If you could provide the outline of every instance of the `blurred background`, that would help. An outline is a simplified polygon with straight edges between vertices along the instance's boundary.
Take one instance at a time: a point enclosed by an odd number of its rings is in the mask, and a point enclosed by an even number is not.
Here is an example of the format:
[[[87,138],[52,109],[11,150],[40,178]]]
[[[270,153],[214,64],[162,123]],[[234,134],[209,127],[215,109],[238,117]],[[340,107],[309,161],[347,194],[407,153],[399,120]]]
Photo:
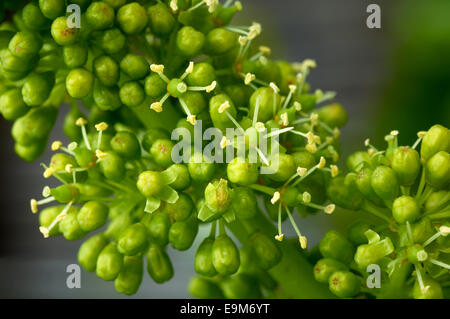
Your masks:
[[[375,145],[383,144],[383,136],[393,129],[400,130],[400,143],[409,144],[414,142],[416,132],[437,123],[449,126],[450,110],[450,0],[399,0],[395,1],[331,0],[241,0],[245,9],[237,17],[237,24],[249,24],[252,20],[263,24],[262,41],[272,47],[273,57],[294,61],[312,58],[317,61],[318,68],[312,71],[309,80],[313,88],[338,91],[337,99],[349,112],[349,122],[342,131],[343,157],[356,150],[363,148],[364,139],[370,136]],[[66,266],[77,262],[76,256],[80,242],[69,242],[61,238],[43,239],[38,230],[37,215],[30,214],[29,199],[39,194],[44,182],[39,162],[50,160],[50,152],[46,152],[39,160],[31,164],[23,162],[14,154],[9,122],[0,120],[1,143],[0,152],[0,298],[122,298],[113,288],[113,283],[104,281],[82,270],[80,290],[66,288]],[[197,242],[188,252],[171,254],[176,276],[168,283],[160,287],[147,276],[135,298],[189,298],[186,290],[187,284],[194,272],[192,262]],[[355,217],[344,211],[339,211],[331,216],[320,214],[297,220],[312,245],[317,244],[323,233],[330,228],[342,229],[347,222]],[[381,8],[381,29],[370,29],[366,26],[367,6],[376,2]],[[56,126],[50,140],[63,139],[61,126]]]

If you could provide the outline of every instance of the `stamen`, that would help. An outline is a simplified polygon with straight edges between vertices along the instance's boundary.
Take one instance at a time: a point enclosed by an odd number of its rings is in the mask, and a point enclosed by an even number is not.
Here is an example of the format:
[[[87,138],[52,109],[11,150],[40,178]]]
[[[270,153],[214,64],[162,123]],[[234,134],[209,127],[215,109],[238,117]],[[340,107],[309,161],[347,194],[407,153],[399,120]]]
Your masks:
[[[215,82],[214,80],[210,85],[205,88],[205,91],[208,93],[212,92],[215,88],[217,84],[216,80]]]
[[[300,177],[304,177],[307,173],[307,168],[299,167],[297,169],[297,173]]]
[[[264,135],[263,138],[269,138],[271,137],[280,135],[286,132],[291,131],[295,128],[293,127],[285,127],[287,128],[273,130],[269,133]]]
[[[224,113],[223,112],[230,107],[230,105],[229,101],[226,101],[220,105],[218,109],[219,114],[220,113]]]
[[[194,115],[191,115],[187,116],[187,121],[193,125],[197,124],[196,123],[196,116]]]
[[[334,211],[336,207],[335,204],[330,204],[326,206],[324,210],[324,212],[328,214],[332,214]]]
[[[315,143],[310,143],[312,144],[307,144],[305,147],[305,149],[309,152],[313,154],[317,152],[317,147]]]
[[[324,157],[322,156],[321,155],[319,162],[320,163],[316,166],[320,169],[321,169],[325,167],[326,163],[326,161]]]
[[[59,150],[62,146],[63,145],[61,141],[54,141],[51,146],[51,150],[54,151],[55,151]]]
[[[299,238],[300,244],[302,249],[306,249],[307,247],[307,238],[304,236],[300,236]]]
[[[277,190],[273,195],[273,197],[271,199],[271,203],[274,204],[280,199],[280,194]]]
[[[330,165],[331,171],[331,175],[333,178],[337,176],[339,173],[339,171],[338,166],[334,165]]]
[[[300,104],[298,101],[294,101],[293,106],[297,112],[300,112],[302,108],[301,102]]]
[[[284,234],[282,234],[281,224],[282,220],[281,222],[282,205],[280,201],[278,208],[278,233],[275,237],[276,240],[281,242],[284,238]]]
[[[177,1],[178,0],[171,0],[170,3],[170,7],[174,13],[178,10]]]
[[[302,236],[300,231],[296,224],[288,207],[286,206],[285,205],[285,209],[288,215],[290,222],[298,236],[300,244],[302,249],[306,249],[307,244],[307,240],[306,237]]]
[[[263,54],[267,56],[269,56],[271,54],[271,50],[270,47],[266,46],[259,46],[259,51]]]
[[[98,149],[97,151],[96,149],[96,154],[95,152],[97,158],[100,160],[105,158],[109,155],[108,154]]]
[[[84,142],[85,142],[86,146],[89,150],[91,150],[91,146],[88,138],[85,125],[89,122],[83,118],[81,117],[77,119],[76,124],[76,125],[81,127],[82,134]]]
[[[64,170],[68,173],[72,173],[72,169],[73,165],[71,164],[66,164]]]
[[[282,123],[283,126],[285,126],[289,125],[288,116],[286,112],[284,114],[283,112],[280,116]]]
[[[38,205],[36,200],[35,199],[31,199],[30,202],[30,207],[33,214],[37,213],[38,211]]]
[[[257,78],[256,77],[255,75],[251,73],[247,73],[245,76],[244,81],[245,85],[248,85]]]
[[[50,178],[55,172],[54,168],[53,167],[50,167],[46,168],[43,174],[44,178]]]
[[[48,228],[44,227],[45,226],[40,226],[39,229],[39,231],[43,234],[44,238],[48,238],[49,236],[49,232]]]

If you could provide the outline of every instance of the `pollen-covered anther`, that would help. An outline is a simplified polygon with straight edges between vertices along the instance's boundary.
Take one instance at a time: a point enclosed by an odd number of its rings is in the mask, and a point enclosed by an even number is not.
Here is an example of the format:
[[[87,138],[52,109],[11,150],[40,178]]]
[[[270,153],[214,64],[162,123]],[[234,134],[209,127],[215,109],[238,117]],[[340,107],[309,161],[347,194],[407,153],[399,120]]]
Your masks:
[[[50,196],[51,194],[51,190],[49,186],[46,186],[43,188],[42,195],[45,199],[46,198]]]
[[[193,125],[197,124],[196,123],[196,116],[194,115],[191,115],[187,116],[187,121]]]
[[[297,83],[301,84],[303,82],[304,78],[304,77],[302,73],[298,73],[296,76],[296,79]]]
[[[439,232],[444,236],[446,236],[450,234],[450,227],[443,225],[441,227],[440,225]]]
[[[64,212],[60,214],[55,218],[56,223],[57,222],[58,222],[62,220],[67,216],[67,212]]]
[[[326,161],[324,157],[322,156],[321,156],[319,161],[318,168],[321,169],[325,167],[326,163]]]
[[[259,46],[259,51],[263,54],[267,56],[269,56],[271,54],[271,50],[270,47],[266,46]]]
[[[265,127],[264,123],[260,122],[256,122],[258,123],[254,123],[256,124],[254,125],[256,130],[259,132],[261,132],[265,131],[266,128]]]
[[[47,227],[41,226],[40,225],[39,230],[42,234],[45,237],[43,238],[48,238],[49,236],[49,229]]]
[[[299,167],[297,169],[297,173],[300,177],[304,177],[307,173],[307,168]]]
[[[316,113],[311,113],[310,118],[310,120],[312,125],[317,125],[318,123],[319,115]]]
[[[238,42],[241,46],[245,46],[247,44],[248,40],[249,40],[247,36],[244,36],[242,35],[238,37]]]
[[[427,132],[425,131],[419,131],[417,134],[417,135],[419,138],[423,138]]]
[[[364,144],[367,148],[370,144],[370,139],[368,138],[364,141]]]
[[[159,65],[157,64],[151,64],[150,67],[151,71],[155,72],[156,73],[160,74],[164,72],[164,65],[160,64]]]
[[[108,155],[108,154],[98,149],[97,149],[95,153],[97,158],[99,159],[103,159],[107,157]]]
[[[72,173],[72,171],[73,165],[71,164],[67,164],[66,163],[65,168],[64,170],[68,173]]]
[[[307,59],[302,62],[303,69],[308,68],[316,68],[317,66],[316,62],[314,60],[310,59]]]
[[[87,124],[88,123],[87,120],[81,117],[77,119],[75,123],[78,126],[82,126]]]
[[[158,102],[155,102],[151,104],[150,109],[151,109],[157,112],[162,112],[163,108],[162,110],[162,103]]]
[[[311,194],[308,192],[304,192],[302,195],[302,201],[305,203],[310,203],[311,201]]]
[[[31,199],[30,202],[30,207],[33,214],[36,214],[38,211],[38,204],[36,200],[35,199]]]
[[[251,73],[247,73],[245,76],[244,80],[244,84],[247,85],[249,85],[254,79],[255,81],[256,76],[255,75]]]
[[[305,147],[305,148],[308,152],[313,153],[313,154],[317,152],[317,145],[314,143],[308,143]]]
[[[185,73],[189,74],[193,72],[194,66],[194,62],[192,61],[190,61],[188,66],[185,71]]]
[[[339,173],[339,171],[338,166],[334,165],[330,165],[331,172],[331,176],[334,177],[336,177]]]
[[[280,194],[277,190],[273,195],[273,197],[271,199],[271,203],[274,204],[279,200],[281,195]]]
[[[306,133],[306,136],[308,144],[312,144],[315,143],[314,135],[312,131],[308,131],[310,132]]]
[[[52,167],[50,167],[46,169],[45,170],[43,174],[44,178],[49,178],[55,173],[55,169]]]
[[[398,130],[392,130],[390,133],[390,135],[395,136],[396,136],[400,133],[399,132]]]
[[[226,137],[224,136],[223,136],[220,143],[220,147],[223,149],[228,145],[228,141]]]
[[[285,113],[282,113],[280,117],[282,121],[282,125],[284,126],[288,126],[289,124],[288,115],[285,111]]]
[[[204,2],[208,7],[208,12],[211,13],[215,11],[219,3],[219,1],[217,0],[204,0]]]
[[[211,84],[205,87],[205,91],[208,93],[212,92],[216,87],[217,86],[217,82],[214,80]]]
[[[97,131],[104,131],[108,129],[108,124],[105,122],[101,122],[97,124],[96,123],[95,127]]]
[[[59,150],[62,146],[63,145],[61,141],[54,141],[51,146],[51,150],[54,151],[55,151]]]
[[[300,245],[302,249],[306,249],[307,247],[307,238],[304,236],[300,236],[299,239]]]
[[[173,12],[176,12],[178,9],[177,0],[171,0],[169,5]]]
[[[280,90],[277,85],[273,82],[270,82],[269,85],[271,87],[275,94],[278,94]]]
[[[284,234],[277,234],[279,235],[275,235],[275,240],[280,241],[278,242],[282,242],[284,238]]]
[[[226,101],[220,105],[218,109],[218,112],[221,113],[222,113],[230,107],[230,105],[229,101]]]
[[[301,111],[302,110],[302,106],[301,103],[300,103],[297,101],[296,100],[293,104],[294,107],[297,112]]]
[[[334,138],[337,138],[335,139],[339,138],[340,134],[340,132],[339,128],[335,127],[333,130],[333,134]]]
[[[293,85],[289,85],[288,87],[290,92],[293,93],[296,91],[297,87],[298,86],[291,84]]]
[[[249,28],[249,32],[247,36],[249,40],[253,40],[255,38],[261,33],[262,29],[261,24],[254,22],[253,22],[251,26]]]
[[[326,206],[324,210],[324,212],[328,214],[332,214],[334,211],[336,206],[334,205],[336,204],[330,204]]]

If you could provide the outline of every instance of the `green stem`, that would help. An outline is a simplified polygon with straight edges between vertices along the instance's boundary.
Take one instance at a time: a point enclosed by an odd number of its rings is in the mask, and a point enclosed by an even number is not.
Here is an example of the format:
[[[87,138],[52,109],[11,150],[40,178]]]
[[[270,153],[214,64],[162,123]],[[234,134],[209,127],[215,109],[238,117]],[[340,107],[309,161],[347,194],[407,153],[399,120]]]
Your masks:
[[[411,272],[412,264],[410,263],[399,263],[390,277],[388,283],[381,286],[382,292],[379,296],[379,298],[392,299],[401,299],[408,298],[409,289],[407,289],[406,285],[406,281],[409,276]]]
[[[313,267],[305,257],[301,255],[296,247],[286,241],[277,244],[282,251],[283,257],[279,264],[269,270],[269,274],[278,282],[284,295],[288,298],[302,299],[317,298],[323,299],[336,298],[329,290],[327,286],[320,283],[315,280],[313,274]],[[256,229],[264,233],[269,236],[275,236],[277,232],[275,227],[264,215],[261,211],[255,218],[251,219],[248,224],[250,224]],[[248,234],[243,225],[237,222],[234,222],[227,225],[233,233],[243,244],[248,240]]]

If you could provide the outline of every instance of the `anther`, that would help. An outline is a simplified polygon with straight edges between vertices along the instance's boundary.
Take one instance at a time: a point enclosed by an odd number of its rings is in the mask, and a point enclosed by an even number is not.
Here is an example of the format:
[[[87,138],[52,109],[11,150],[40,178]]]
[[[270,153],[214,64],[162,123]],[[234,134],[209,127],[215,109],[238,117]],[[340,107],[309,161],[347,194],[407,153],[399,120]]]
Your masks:
[[[271,54],[271,49],[269,47],[265,46],[260,46],[259,49],[260,52],[265,55],[268,56]]]
[[[48,238],[49,236],[49,229],[47,227],[41,226],[39,227],[39,231],[43,234],[44,238]]]
[[[304,236],[300,236],[299,239],[300,244],[302,249],[306,249],[307,247],[307,238]]]
[[[96,130],[100,132],[100,131],[104,131],[108,129],[108,124],[105,122],[101,122],[95,125]]]
[[[63,145],[61,141],[54,141],[51,146],[51,150],[54,151],[55,151],[59,150],[62,146]]]
[[[162,110],[162,104],[159,102],[155,102],[151,104],[150,109],[151,109],[157,112],[162,112],[163,108]]]
[[[151,64],[150,67],[151,71],[156,72],[154,73],[162,74],[164,71],[164,65],[160,64],[160,65],[155,64]]]
[[[34,214],[38,212],[38,205],[36,200],[35,199],[31,199],[30,201],[30,205],[32,213]]]
[[[75,123],[78,126],[83,126],[87,124],[88,123],[87,120],[81,117],[77,119]]]
[[[334,165],[330,165],[331,172],[331,176],[334,178],[335,177],[339,174],[339,171],[338,166]]]
[[[99,159],[103,159],[107,157],[108,155],[108,154],[98,149],[97,149],[95,153],[97,158]]]
[[[300,177],[304,177],[307,173],[307,168],[299,167],[297,169],[297,173]]]
[[[280,199],[280,194],[277,190],[273,195],[273,197],[271,199],[271,203],[274,204]]]
[[[64,170],[68,173],[72,173],[72,171],[73,165],[71,164],[66,164]]]
[[[71,142],[68,146],[68,150],[71,151],[75,150],[78,146],[78,143],[76,142]]]
[[[193,125],[197,124],[196,123],[196,116],[194,115],[191,115],[187,116],[187,121]]]
[[[289,124],[288,118],[288,114],[286,113],[282,113],[280,117],[281,117],[283,127],[284,126],[288,126]]]
[[[46,169],[45,170],[43,174],[44,178],[50,178],[55,172],[54,168],[50,167],[49,167]]]
[[[42,195],[44,198],[48,198],[51,194],[51,190],[49,186],[46,186],[43,188]]]
[[[224,136],[223,136],[220,143],[220,147],[223,149],[228,145],[228,141],[226,137]]]
[[[330,204],[326,206],[324,210],[324,212],[328,214],[332,214],[334,211],[336,206],[334,205],[336,204]]]
[[[318,168],[321,169],[325,167],[326,163],[326,161],[324,157],[322,156],[321,156],[319,161]]]
[[[256,76],[255,75],[251,73],[247,73],[245,76],[245,77],[244,81],[245,85],[249,85],[254,79],[255,81]]]
[[[224,111],[230,107],[230,105],[229,101],[226,101],[220,105],[218,111],[219,113],[223,113]]]
[[[275,94],[278,94],[280,90],[276,84],[272,82],[270,82],[269,85],[271,87]]]
[[[208,93],[212,92],[215,88],[217,84],[216,80],[215,82],[214,80],[211,84],[205,87],[205,91]]]
[[[178,0],[171,0],[170,3],[170,7],[174,13],[175,12],[178,10],[177,1]]]
[[[303,203],[310,203],[311,201],[311,195],[310,193],[305,191],[302,195],[302,199]]]
[[[277,234],[279,235],[275,235],[275,239],[280,242],[282,242],[284,238],[284,234]]]

